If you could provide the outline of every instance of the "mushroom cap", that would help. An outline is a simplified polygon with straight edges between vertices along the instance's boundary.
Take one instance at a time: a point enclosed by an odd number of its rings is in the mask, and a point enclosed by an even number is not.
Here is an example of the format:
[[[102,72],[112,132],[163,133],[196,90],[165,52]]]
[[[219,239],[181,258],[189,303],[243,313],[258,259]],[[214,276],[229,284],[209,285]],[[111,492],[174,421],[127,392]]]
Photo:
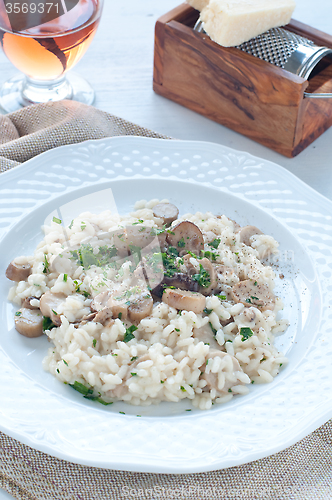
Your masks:
[[[28,278],[32,271],[31,265],[29,263],[19,264],[14,261],[12,261],[8,266],[6,270],[6,276],[9,280],[17,282],[24,281]]]
[[[267,310],[274,310],[275,306],[275,295],[269,289],[266,285],[255,282],[251,279],[247,280],[241,281],[233,286],[230,295],[232,299],[237,303],[241,303],[248,307],[253,306],[258,308],[262,311]]]
[[[184,290],[167,288],[164,292],[162,297],[162,301],[170,306],[176,309],[181,310],[191,311],[197,314],[201,314],[205,307],[205,298],[202,294]]]
[[[139,323],[143,319],[151,314],[153,309],[153,300],[151,295],[145,295],[140,297],[131,303],[128,308],[128,316],[130,321],[134,323]]]
[[[158,218],[162,219],[164,224],[169,225],[175,220],[178,218],[179,212],[178,208],[174,205],[170,203],[160,203],[156,205],[155,205],[153,209],[153,215]]]
[[[167,236],[167,240],[168,244],[174,247],[178,250],[180,255],[182,255],[189,252],[189,251],[197,255],[204,250],[204,238],[202,233],[199,227],[193,223],[189,221],[182,221],[177,225],[169,230]]]
[[[59,312],[58,314],[59,307],[66,299],[66,295],[61,293],[53,293],[48,290],[40,299],[40,309],[43,315],[44,316],[50,318],[53,323],[57,326],[61,326],[61,318]]]
[[[241,242],[248,246],[251,246],[251,242],[250,238],[255,235],[259,235],[263,234],[263,232],[255,226],[250,225],[240,228],[238,231],[240,235],[240,242]]]
[[[16,313],[15,320],[15,327],[18,332],[22,335],[29,338],[34,338],[39,337],[43,335],[43,315],[39,309],[34,309],[22,308]]]

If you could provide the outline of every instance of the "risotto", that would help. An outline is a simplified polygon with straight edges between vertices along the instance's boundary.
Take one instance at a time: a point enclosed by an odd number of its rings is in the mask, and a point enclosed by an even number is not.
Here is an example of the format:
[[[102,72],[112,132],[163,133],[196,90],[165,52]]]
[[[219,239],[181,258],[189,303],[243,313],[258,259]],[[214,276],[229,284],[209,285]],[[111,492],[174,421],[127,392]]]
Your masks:
[[[51,344],[43,361],[43,367],[63,383],[68,384],[88,398],[106,405],[119,400],[135,405],[157,404],[163,401],[177,402],[188,397],[198,409],[209,409],[213,403],[226,403],[235,396],[248,394],[250,385],[271,382],[287,359],[273,346],[274,336],[287,328],[287,320],[277,317],[283,303],[274,293],[275,274],[266,258],[277,251],[277,242],[254,226],[240,226],[225,215],[202,213],[179,215],[177,207],[164,200],[136,202],[135,211],[125,216],[117,216],[108,211],[98,214],[84,212],[66,226],[57,218],[43,228],[45,236],[31,256],[17,257],[8,267],[5,275],[16,284],[10,289],[9,299],[20,307],[15,316],[16,329],[24,336],[35,337],[46,334]]]

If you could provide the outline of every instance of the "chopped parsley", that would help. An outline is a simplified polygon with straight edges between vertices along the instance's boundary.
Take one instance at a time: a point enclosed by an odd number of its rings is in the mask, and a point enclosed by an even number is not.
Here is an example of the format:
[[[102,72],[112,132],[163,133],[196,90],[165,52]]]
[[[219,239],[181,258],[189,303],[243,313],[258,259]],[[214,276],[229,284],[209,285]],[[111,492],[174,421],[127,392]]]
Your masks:
[[[133,325],[127,329],[126,330],[123,341],[126,343],[135,338],[134,334],[132,333],[138,329],[135,325]]]
[[[209,322],[209,324],[214,335],[216,335],[217,331],[213,326],[211,322]]]
[[[52,328],[56,327],[56,326],[49,317],[45,317],[44,315],[43,320],[43,331],[51,330]]]
[[[93,345],[93,347],[96,347],[97,341],[96,339],[93,339],[93,343],[92,341]]]
[[[214,253],[210,251],[204,251],[203,253],[203,257],[208,258],[210,261],[215,262],[217,258],[217,255]]]
[[[178,257],[179,253],[177,249],[175,248],[177,247],[169,246],[167,251],[168,251],[169,254],[173,256]]]
[[[222,301],[226,301],[227,300],[227,296],[225,295],[215,295]]]
[[[131,376],[137,376],[139,375],[135,372],[131,372]]]
[[[175,329],[176,332],[180,332],[180,329],[176,328]]]
[[[221,241],[220,237],[218,240],[217,238],[215,239],[210,243],[208,245],[213,248],[216,249],[217,249]]]
[[[43,262],[44,268],[43,273],[45,274],[49,272],[49,266],[50,266],[46,255],[44,255],[44,264]]]
[[[251,296],[251,299],[255,300],[259,300],[259,298],[254,296]]]
[[[21,316],[22,314],[22,312],[18,311],[15,313],[15,316]]]
[[[136,361],[134,360],[138,359],[138,356],[135,356],[131,358],[131,362]]]
[[[250,329],[252,328],[246,327],[242,327],[240,330],[240,334],[242,337],[242,342],[246,341],[247,340],[254,335],[254,332]]]
[[[94,396],[94,392],[92,387],[87,387],[83,384],[79,382],[75,381],[74,384],[69,384],[70,386],[71,387],[84,396],[85,399],[87,399],[98,402],[104,405],[105,406],[113,404],[112,402],[105,402],[100,396],[100,392],[98,396]]]
[[[56,224],[61,224],[62,223],[61,219],[54,217],[53,218],[53,222],[58,223]]]
[[[63,279],[64,282],[67,282],[68,278],[68,275],[66,274],[64,274]]]
[[[178,241],[177,246],[180,248],[184,248],[185,246],[185,242],[183,237]]]
[[[186,392],[186,390],[182,385],[180,388],[182,392]]]
[[[203,311],[205,314],[210,315],[213,311],[214,310],[210,309],[205,308]]]
[[[86,227],[86,223],[85,222],[81,222],[81,230],[84,231]]]
[[[68,365],[67,361],[63,359],[64,360],[62,360],[64,364],[68,367]]]
[[[228,390],[229,393],[232,393],[232,389],[230,387]]]
[[[107,245],[100,247],[98,253],[94,253],[93,247],[89,244],[82,244],[79,249],[75,251],[71,251],[72,256],[71,259],[77,261],[78,265],[82,266],[85,269],[90,269],[93,264],[98,267],[102,267],[110,263],[111,258],[117,255],[117,251],[115,246],[109,247]]]
[[[72,229],[74,222],[74,220],[72,220],[69,226],[69,229]]]
[[[197,282],[198,282],[199,285],[204,288],[208,288],[209,287],[211,283],[211,279],[210,275],[202,265],[201,263],[200,266],[200,271],[198,274],[194,274],[192,277],[193,280]]]

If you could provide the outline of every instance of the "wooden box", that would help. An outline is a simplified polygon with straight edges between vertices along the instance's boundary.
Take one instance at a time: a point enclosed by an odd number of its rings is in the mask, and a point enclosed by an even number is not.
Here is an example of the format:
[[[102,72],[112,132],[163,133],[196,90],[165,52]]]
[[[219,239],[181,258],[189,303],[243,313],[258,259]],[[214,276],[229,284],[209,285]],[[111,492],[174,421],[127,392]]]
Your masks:
[[[182,4],[159,19],[156,24],[155,35],[154,79],[153,86],[155,92],[234,130],[288,157],[296,156],[332,125],[332,99],[305,98],[303,92],[332,93],[332,63],[323,65],[315,71],[309,81],[235,48],[224,48],[212,41],[206,34],[196,32],[192,29],[200,13],[187,4]],[[296,21],[292,20],[287,29],[312,40],[318,45],[326,46],[332,48],[332,36],[325,34]]]

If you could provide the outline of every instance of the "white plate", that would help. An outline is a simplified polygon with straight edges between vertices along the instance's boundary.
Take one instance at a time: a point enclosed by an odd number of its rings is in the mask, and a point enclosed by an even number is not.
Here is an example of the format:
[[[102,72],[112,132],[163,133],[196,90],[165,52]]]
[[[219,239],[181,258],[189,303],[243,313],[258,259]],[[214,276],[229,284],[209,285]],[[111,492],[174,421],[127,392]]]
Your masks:
[[[214,144],[129,137],[120,137],[59,148],[43,154],[0,176],[0,302],[2,324],[0,342],[0,369],[1,393],[0,430],[37,449],[66,460],[92,466],[124,470],[164,473],[184,473],[208,471],[242,464],[280,451],[302,438],[332,417],[331,367],[332,363],[331,255],[332,239],[332,204],[283,168],[247,154]],[[255,224],[281,243],[279,269],[285,276],[278,292],[286,302],[283,316],[290,319],[291,325],[284,335],[277,338],[276,345],[289,357],[289,362],[271,384],[252,386],[249,395],[235,398],[227,405],[215,405],[209,412],[194,410],[188,402],[140,408],[117,403],[107,408],[91,402],[43,371],[41,361],[49,344],[46,338],[26,339],[14,330],[14,308],[6,299],[10,283],[4,277],[6,266],[17,255],[30,254],[42,236],[40,227],[47,215],[65,203],[112,187],[119,213],[129,212],[137,199],[167,198],[179,206],[181,212],[210,210],[215,213],[224,213],[242,224]]]

